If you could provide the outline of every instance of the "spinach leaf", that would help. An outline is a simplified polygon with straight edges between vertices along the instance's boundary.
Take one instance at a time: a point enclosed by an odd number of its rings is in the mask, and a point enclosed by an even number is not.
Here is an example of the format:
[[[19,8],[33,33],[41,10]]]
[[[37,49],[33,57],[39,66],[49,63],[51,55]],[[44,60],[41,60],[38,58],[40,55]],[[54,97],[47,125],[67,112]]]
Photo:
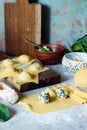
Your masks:
[[[50,52],[50,49],[45,46],[41,47],[42,46],[38,46],[39,50],[39,51],[44,52]]]
[[[5,105],[1,103],[0,104],[0,120],[1,122],[6,121],[10,118],[10,114],[9,110],[6,105]]]
[[[72,51],[77,52],[87,52],[87,35],[84,36],[76,41],[71,47]]]

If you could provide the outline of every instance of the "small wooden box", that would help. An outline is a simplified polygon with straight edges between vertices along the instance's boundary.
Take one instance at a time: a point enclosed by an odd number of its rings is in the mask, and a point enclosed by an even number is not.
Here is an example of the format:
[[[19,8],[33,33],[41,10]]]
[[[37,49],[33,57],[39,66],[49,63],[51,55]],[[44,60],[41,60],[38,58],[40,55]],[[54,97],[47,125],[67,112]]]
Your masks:
[[[22,92],[30,90],[35,89],[42,87],[44,87],[58,83],[61,81],[61,77],[60,74],[59,74],[51,69],[48,70],[43,72],[42,71],[39,75],[39,84],[36,84],[32,82],[21,84],[22,83],[17,83],[12,80],[12,78],[7,78],[7,81],[13,85],[18,91]]]

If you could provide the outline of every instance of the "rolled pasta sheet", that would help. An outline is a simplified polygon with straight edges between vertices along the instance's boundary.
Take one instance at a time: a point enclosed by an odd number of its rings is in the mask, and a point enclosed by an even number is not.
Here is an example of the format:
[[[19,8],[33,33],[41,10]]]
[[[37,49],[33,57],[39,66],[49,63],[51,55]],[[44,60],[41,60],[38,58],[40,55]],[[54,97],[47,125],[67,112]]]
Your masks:
[[[87,100],[82,98],[78,96],[73,93],[70,93],[69,95],[72,99],[81,104],[83,104],[87,102]]]
[[[79,88],[75,88],[75,91],[74,89],[73,93],[82,98],[83,98],[87,99],[87,92],[83,90],[82,90]]]

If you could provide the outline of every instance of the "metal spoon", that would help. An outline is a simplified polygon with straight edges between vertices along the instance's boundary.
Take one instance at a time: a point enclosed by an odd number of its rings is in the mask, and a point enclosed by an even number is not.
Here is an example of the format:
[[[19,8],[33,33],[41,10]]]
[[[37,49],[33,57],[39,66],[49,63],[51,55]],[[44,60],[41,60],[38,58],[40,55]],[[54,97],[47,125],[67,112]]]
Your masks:
[[[49,52],[50,50],[40,46],[33,42],[27,39],[24,39],[25,42],[34,46],[34,47],[38,47],[37,48],[41,50],[39,51],[45,52]]]
[[[28,39],[25,38],[24,41],[29,44],[33,45],[34,47],[38,47],[39,49],[40,46],[33,42]]]

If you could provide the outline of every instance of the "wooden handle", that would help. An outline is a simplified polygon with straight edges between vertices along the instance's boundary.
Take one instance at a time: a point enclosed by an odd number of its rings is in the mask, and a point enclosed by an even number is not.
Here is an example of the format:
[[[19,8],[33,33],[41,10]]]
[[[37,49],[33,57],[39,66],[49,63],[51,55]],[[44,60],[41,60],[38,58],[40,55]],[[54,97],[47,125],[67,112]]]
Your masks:
[[[29,0],[16,0],[16,3],[20,3],[21,4],[22,3],[27,5],[28,3],[29,5]]]

